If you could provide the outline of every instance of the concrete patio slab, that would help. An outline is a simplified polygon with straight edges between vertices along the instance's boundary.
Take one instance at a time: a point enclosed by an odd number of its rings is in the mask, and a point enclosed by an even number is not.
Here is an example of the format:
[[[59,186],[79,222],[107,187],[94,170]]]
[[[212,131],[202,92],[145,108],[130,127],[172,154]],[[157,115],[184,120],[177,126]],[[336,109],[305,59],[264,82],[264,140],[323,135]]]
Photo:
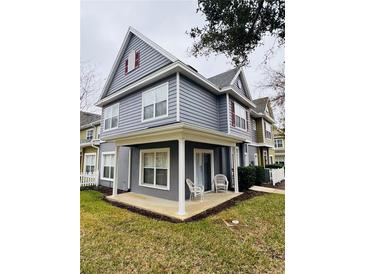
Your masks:
[[[285,190],[279,189],[270,188],[266,187],[258,186],[253,186],[249,189],[251,190],[263,192],[267,193],[284,194],[285,194]]]
[[[162,215],[170,218],[174,218],[183,221],[207,210],[213,208],[217,206],[242,194],[242,193],[227,192],[223,192],[215,193],[213,192],[205,193],[204,198],[201,202],[199,197],[194,201],[186,200],[186,215],[178,215],[178,202],[141,194],[130,192],[119,194],[116,196],[107,196],[106,199],[110,201],[120,203],[125,205],[134,207]]]

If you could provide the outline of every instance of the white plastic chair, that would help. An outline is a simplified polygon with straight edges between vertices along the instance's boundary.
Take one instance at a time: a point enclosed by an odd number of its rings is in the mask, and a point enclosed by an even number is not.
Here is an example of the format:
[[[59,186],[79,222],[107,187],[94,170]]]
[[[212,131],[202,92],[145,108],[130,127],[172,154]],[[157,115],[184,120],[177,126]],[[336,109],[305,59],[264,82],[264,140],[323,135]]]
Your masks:
[[[187,178],[186,181],[187,184],[189,188],[190,192],[190,199],[191,201],[193,197],[194,198],[200,195],[201,200],[203,200],[204,191],[204,187],[202,186],[196,186],[191,180]]]
[[[229,183],[227,177],[223,174],[218,174],[214,176],[215,192],[218,192],[220,190],[224,190],[226,192],[228,191],[228,187]]]

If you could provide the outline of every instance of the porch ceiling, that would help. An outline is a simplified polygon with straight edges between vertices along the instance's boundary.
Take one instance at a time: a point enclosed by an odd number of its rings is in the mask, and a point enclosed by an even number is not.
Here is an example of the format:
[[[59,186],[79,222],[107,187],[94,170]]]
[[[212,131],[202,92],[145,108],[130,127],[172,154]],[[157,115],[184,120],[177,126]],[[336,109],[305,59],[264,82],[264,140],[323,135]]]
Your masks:
[[[106,137],[105,140],[115,142],[119,146],[158,142],[166,141],[183,139],[187,141],[199,142],[227,146],[235,146],[237,142],[242,142],[246,139],[213,130],[211,130],[197,126],[189,125],[182,123],[176,123],[174,124],[168,125],[142,130],[141,131],[124,134],[117,136]]]
[[[213,192],[205,193],[204,198],[201,202],[199,197],[198,199],[192,201],[188,200],[186,202],[186,215],[178,215],[178,201],[173,201],[136,193],[131,192],[127,192],[114,196],[109,196],[105,198],[111,201],[116,202],[141,209],[153,212],[170,218],[174,218],[183,221],[207,210],[215,207],[219,205],[240,195],[242,193],[227,192],[223,192],[215,193]]]

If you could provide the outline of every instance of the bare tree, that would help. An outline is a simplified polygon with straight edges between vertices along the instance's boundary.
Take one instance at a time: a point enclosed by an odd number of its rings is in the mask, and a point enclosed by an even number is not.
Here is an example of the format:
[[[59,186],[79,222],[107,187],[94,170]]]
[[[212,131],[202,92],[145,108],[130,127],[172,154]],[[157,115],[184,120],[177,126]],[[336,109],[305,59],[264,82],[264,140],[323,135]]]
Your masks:
[[[257,86],[261,89],[269,89],[274,91],[274,93],[269,100],[272,102],[273,108],[275,108],[276,112],[279,116],[278,122],[280,127],[284,127],[285,121],[285,63],[283,63],[278,69],[274,69],[270,67],[265,67],[264,71],[266,78]]]
[[[95,110],[94,104],[96,101],[101,87],[100,82],[100,78],[97,74],[94,66],[89,62],[81,62],[80,65],[80,110],[86,111]]]

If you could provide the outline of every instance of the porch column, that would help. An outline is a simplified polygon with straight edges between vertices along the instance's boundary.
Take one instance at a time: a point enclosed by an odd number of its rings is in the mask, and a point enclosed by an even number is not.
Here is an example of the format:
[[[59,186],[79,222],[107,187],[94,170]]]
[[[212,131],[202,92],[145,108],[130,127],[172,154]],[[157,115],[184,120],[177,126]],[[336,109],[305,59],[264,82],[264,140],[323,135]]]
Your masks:
[[[233,161],[234,177],[234,185],[235,193],[237,193],[239,192],[238,183],[238,171],[237,154],[236,147],[234,146],[230,148],[233,150]]]
[[[113,189],[113,196],[116,196],[117,194],[118,177],[118,170],[119,154],[119,148],[116,144],[115,146],[115,155],[114,172]]]
[[[178,171],[179,176],[178,183],[178,191],[179,191],[178,195],[179,199],[178,204],[178,214],[181,215],[185,215],[185,140],[183,139],[179,139],[178,142],[179,143],[178,148],[178,155],[179,159],[178,164],[179,173]]]

